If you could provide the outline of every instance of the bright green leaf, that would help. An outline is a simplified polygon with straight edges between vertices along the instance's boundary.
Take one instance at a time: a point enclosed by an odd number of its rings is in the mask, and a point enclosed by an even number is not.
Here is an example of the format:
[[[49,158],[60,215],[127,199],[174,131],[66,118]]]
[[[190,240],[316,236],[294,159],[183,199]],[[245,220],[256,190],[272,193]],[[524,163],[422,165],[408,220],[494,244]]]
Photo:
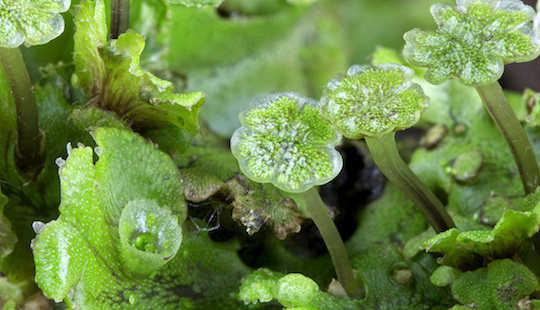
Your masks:
[[[534,235],[540,229],[540,225],[537,213],[527,212],[521,212],[507,209],[501,218],[492,230],[474,230],[461,232],[455,228],[446,231],[437,235],[429,240],[425,244],[427,251],[434,252],[442,252],[444,255],[441,260],[441,264],[451,266],[462,269],[467,269],[478,264],[482,264],[484,260],[490,260],[494,258],[501,258],[512,257],[524,240]]]
[[[95,298],[114,287],[104,287],[97,291],[89,291],[84,287],[95,281],[108,281],[102,272],[109,269],[125,281],[134,276],[143,278],[153,275],[177,253],[182,239],[180,224],[186,219],[187,211],[183,196],[183,188],[176,168],[168,156],[162,153],[134,133],[124,130],[110,128],[95,130],[94,137],[97,143],[98,162],[94,165],[92,149],[84,146],[74,149],[68,146],[69,155],[67,161],[59,160],[62,193],[59,219],[48,224],[43,228],[37,226],[38,238],[33,242],[38,284],[49,297],[59,300],[67,298],[67,292],[75,288],[75,300],[89,294]]]
[[[63,300],[71,289],[78,283],[81,278],[84,271],[81,267],[85,265],[88,259],[87,255],[91,252],[86,241],[77,228],[69,223],[60,219],[61,220],[49,222],[43,231],[39,231],[44,224],[39,222],[33,226],[36,227],[37,238],[33,241],[35,261],[37,267],[36,272],[36,280],[46,296],[58,300]]]

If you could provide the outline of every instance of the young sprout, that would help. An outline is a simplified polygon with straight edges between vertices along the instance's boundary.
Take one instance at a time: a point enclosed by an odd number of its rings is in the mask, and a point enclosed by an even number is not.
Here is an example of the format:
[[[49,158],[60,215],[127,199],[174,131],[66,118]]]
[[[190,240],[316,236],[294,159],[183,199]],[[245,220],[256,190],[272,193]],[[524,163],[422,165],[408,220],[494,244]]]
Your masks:
[[[364,66],[355,65],[349,68],[347,74],[339,75],[328,83],[321,100],[323,113],[344,136],[350,139],[359,139],[364,138],[375,162],[385,176],[406,194],[408,198],[414,202],[437,233],[447,230],[456,226],[440,201],[416,176],[405,163],[400,156],[394,138],[394,132],[411,127],[416,123],[427,106],[429,99],[423,92],[419,85],[410,82],[415,72],[407,67],[395,64],[384,64],[379,66],[364,65]]]
[[[59,12],[66,12],[70,5],[70,0],[20,0],[16,1],[0,1],[0,64],[8,79],[15,103],[17,116],[16,164],[21,171],[31,175],[39,172],[43,163],[43,147],[44,139],[39,129],[37,109],[32,84],[21,53],[19,47],[23,43],[28,46],[44,44],[60,35],[64,29],[64,21]]]
[[[426,32],[415,28],[404,35],[406,43],[403,53],[404,57],[412,64],[429,67],[425,75],[426,80],[434,84],[440,84],[452,78],[466,85],[475,87],[483,101],[488,112],[506,140],[515,159],[526,194],[534,192],[540,181],[540,173],[532,147],[520,123],[514,114],[497,80],[502,76],[505,63],[524,62],[535,59],[540,53],[540,40],[531,23],[535,16],[535,10],[518,0],[457,0],[457,7],[446,4],[436,4],[431,7],[431,12],[438,26],[436,32]]]
[[[237,158],[242,172],[252,180],[262,183],[271,183],[280,189],[288,192],[301,193],[306,202],[310,215],[320,232],[331,256],[338,279],[351,298],[361,298],[363,293],[360,283],[356,280],[341,237],[323,202],[314,186],[324,184],[336,177],[342,167],[342,159],[334,146],[342,137],[321,114],[319,102],[292,92],[284,92],[269,95],[253,103],[248,110],[240,113],[240,121],[243,126],[234,133],[231,139],[232,154]]]

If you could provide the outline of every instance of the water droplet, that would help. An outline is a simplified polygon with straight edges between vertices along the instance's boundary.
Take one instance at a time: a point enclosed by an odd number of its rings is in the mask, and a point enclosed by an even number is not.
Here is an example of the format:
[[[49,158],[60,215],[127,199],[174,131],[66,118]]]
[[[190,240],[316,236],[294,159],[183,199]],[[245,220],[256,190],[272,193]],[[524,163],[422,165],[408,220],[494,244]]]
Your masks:
[[[136,302],[136,296],[132,293],[130,293],[128,300],[130,304],[134,305]]]

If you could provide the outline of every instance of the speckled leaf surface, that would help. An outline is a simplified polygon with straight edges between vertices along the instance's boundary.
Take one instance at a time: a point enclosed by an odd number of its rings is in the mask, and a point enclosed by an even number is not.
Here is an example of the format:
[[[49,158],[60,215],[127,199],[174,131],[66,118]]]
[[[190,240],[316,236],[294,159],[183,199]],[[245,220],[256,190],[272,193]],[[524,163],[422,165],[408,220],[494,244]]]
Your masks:
[[[378,138],[391,132],[412,127],[419,119],[421,115],[428,105],[429,99],[418,84],[411,82],[415,72],[411,68],[393,63],[386,63],[377,66],[365,65],[353,65],[348,69],[346,74],[340,74],[329,82],[325,88],[321,101],[322,110],[326,118],[330,120],[335,128],[346,137],[350,139],[360,139],[364,137]]]
[[[509,259],[497,260],[480,269],[464,273],[452,286],[452,292],[455,298],[463,304],[470,304],[474,302],[478,310],[509,310],[518,308],[518,301],[522,298],[534,292],[537,288],[538,282],[535,276],[528,268],[521,264]]]
[[[131,31],[123,34],[116,40],[107,41],[107,30],[105,20],[105,8],[102,0],[91,0],[82,2],[76,13],[75,54],[76,72],[72,79],[74,86],[84,88],[88,93],[90,102],[95,106],[113,112],[121,118],[131,123],[133,128],[138,131],[146,131],[170,124],[178,127],[192,134],[196,133],[199,127],[197,118],[199,109],[204,102],[205,94],[201,92],[185,93],[175,93],[171,82],[163,80],[144,70],[140,66],[140,56],[144,49],[145,44],[143,36]]]
[[[238,160],[241,171],[252,180],[261,183],[270,183],[282,190],[293,193],[302,193],[315,186],[325,184],[335,178],[342,168],[342,157],[334,147],[341,137],[321,113],[319,102],[296,93],[289,92],[271,94],[251,103],[250,107],[240,114],[240,121],[242,125],[231,137],[231,151]]]
[[[464,84],[470,86],[477,86],[489,84],[499,79],[503,72],[505,63],[530,61],[540,55],[540,42],[534,29],[532,23],[535,13],[533,8],[515,0],[492,0],[458,1],[456,7],[446,3],[435,4],[430,9],[438,28],[437,32],[426,32],[416,28],[404,34],[404,38],[407,43],[403,53],[407,60],[416,65],[429,67],[425,77],[430,83],[439,84],[451,78],[455,78]]]
[[[0,46],[7,48],[14,48],[19,46],[24,43],[28,46],[44,44],[57,37],[64,31],[64,22],[63,17],[58,13],[67,11],[71,5],[71,0],[18,0],[16,1],[4,1],[0,2],[0,23],[2,26],[0,29]]]
[[[201,278],[210,281],[204,267],[198,270],[200,276],[187,277],[164,284],[167,280],[185,273],[192,259],[200,260],[199,254],[191,256],[191,252],[207,251],[212,242],[202,236],[190,235],[183,239],[197,240],[197,246],[178,247],[182,236],[180,227],[187,214],[179,172],[168,156],[164,154],[135,134],[125,130],[101,128],[95,131],[94,136],[98,145],[96,149],[99,159],[94,166],[92,148],[81,146],[71,150],[66,162],[58,161],[62,183],[62,199],[59,218],[42,227],[36,226],[38,234],[33,244],[39,285],[49,297],[59,300],[66,299],[74,306],[95,308],[98,304],[109,304],[112,309],[126,309],[168,304],[167,300],[174,299],[179,302],[168,305],[176,309],[190,303],[189,298],[170,294],[169,290],[176,286],[205,285]],[[227,257],[236,267],[231,270],[229,275],[242,274],[245,270],[230,251],[229,245],[221,245],[208,264],[215,264],[214,259]],[[155,298],[146,298],[147,294],[153,294]],[[227,285],[217,285],[221,290]],[[160,255],[164,256],[159,259],[153,258]]]

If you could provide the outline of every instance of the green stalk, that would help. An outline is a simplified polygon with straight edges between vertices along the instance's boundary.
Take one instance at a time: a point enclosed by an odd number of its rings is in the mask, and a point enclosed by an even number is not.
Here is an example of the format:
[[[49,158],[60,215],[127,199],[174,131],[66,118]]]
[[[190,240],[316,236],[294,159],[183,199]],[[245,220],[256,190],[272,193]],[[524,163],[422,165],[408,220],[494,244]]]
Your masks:
[[[0,48],[0,63],[8,79],[16,108],[17,118],[17,132],[15,162],[20,171],[26,174],[38,174],[44,164],[44,158],[42,150],[42,142],[43,136],[39,128],[38,119],[38,113],[32,84],[23,58],[19,48]]]
[[[505,96],[499,83],[495,82],[487,85],[476,87],[478,93],[482,99],[485,107],[499,130],[502,134],[511,150],[519,172],[526,195],[527,194],[533,193],[539,184],[540,178],[540,172],[533,149],[527,136],[521,124],[514,113]]]
[[[399,153],[395,141],[393,132],[380,138],[375,138],[365,137],[365,139],[371,154],[376,164],[387,179],[400,189],[418,208],[437,233],[456,227],[452,219],[440,201],[422,181],[416,176],[402,159]]]
[[[359,275],[356,279],[342,239],[333,221],[329,215],[326,207],[316,189],[314,187],[301,194],[306,203],[310,215],[322,236],[332,260],[339,281],[345,290],[348,296],[353,299],[359,299],[364,297],[363,283]]]
[[[111,15],[110,38],[113,39],[117,39],[121,34],[126,32],[129,27],[130,9],[130,0],[111,0]]]

